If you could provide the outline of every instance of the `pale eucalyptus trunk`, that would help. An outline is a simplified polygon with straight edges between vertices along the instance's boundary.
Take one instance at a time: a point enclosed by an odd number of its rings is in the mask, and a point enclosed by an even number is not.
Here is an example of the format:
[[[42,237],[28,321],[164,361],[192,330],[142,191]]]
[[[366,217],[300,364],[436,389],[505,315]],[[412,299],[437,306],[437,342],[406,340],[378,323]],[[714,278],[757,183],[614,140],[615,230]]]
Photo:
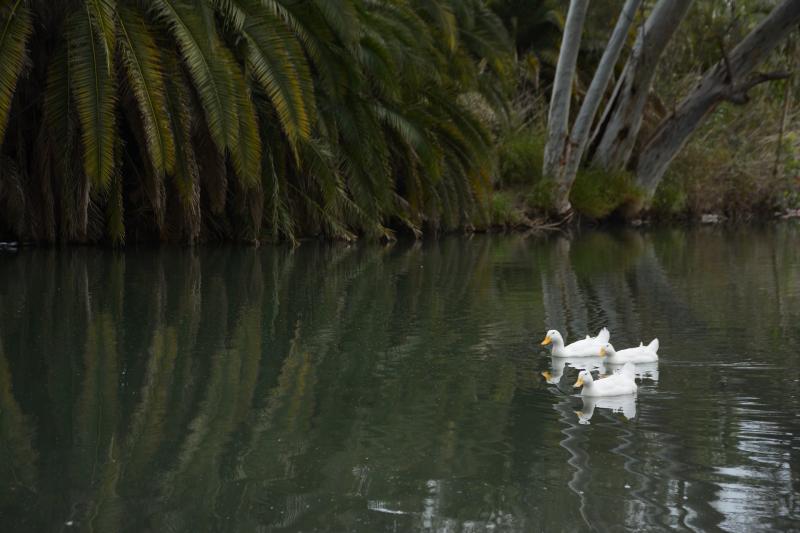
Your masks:
[[[546,179],[556,179],[558,171],[563,161],[568,132],[569,111],[572,92],[572,86],[581,39],[582,31],[589,0],[571,0],[563,35],[555,76],[549,110],[548,121],[548,137],[544,152],[543,175]]]
[[[787,77],[788,73],[751,74],[755,67],[765,59],[771,51],[795,29],[800,21],[800,0],[784,0],[727,55],[706,72],[698,85],[658,127],[641,152],[636,170],[636,184],[644,190],[647,200],[651,199],[670,162],[687,141],[691,134],[720,102],[727,101],[743,105],[748,100],[747,91],[759,83]]]
[[[636,12],[640,5],[642,0],[626,0],[613,32],[610,38],[582,104],[571,133],[566,150],[566,160],[560,171],[557,179],[554,201],[556,209],[561,213],[570,211],[569,195],[588,142],[591,127],[621,52]]]
[[[632,53],[625,67],[596,134],[598,140],[593,159],[594,164],[609,171],[625,169],[630,159],[641,124],[648,95],[656,73],[656,68],[663,52],[689,9],[693,0],[659,0],[639,33]]]

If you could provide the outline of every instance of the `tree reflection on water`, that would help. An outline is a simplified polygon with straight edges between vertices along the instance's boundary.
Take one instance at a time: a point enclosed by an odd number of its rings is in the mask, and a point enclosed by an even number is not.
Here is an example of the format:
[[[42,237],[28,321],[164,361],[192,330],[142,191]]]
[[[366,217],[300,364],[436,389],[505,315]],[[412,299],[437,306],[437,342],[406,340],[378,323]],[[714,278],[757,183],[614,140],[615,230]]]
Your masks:
[[[304,245],[299,248],[144,250],[116,253],[92,249],[28,250],[0,257],[0,516],[13,530],[50,531],[68,523],[95,531],[318,530],[520,531],[598,527],[786,528],[800,526],[795,495],[800,491],[798,432],[798,338],[792,332],[800,316],[800,256],[797,226],[767,230],[676,230],[653,232],[591,232],[571,237],[474,237],[387,246]],[[544,369],[574,382],[575,364],[554,365],[537,344],[546,328],[557,328],[574,340],[607,324],[620,347],[659,336],[663,359],[644,382],[634,405],[587,403],[541,378]]]

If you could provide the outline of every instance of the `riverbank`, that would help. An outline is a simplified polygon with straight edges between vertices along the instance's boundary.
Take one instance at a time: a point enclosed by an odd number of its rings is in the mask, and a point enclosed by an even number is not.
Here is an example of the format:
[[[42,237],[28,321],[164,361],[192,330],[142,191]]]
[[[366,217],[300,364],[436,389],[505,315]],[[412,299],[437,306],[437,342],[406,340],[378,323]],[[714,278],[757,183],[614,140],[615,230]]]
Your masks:
[[[633,176],[626,171],[608,172],[586,163],[579,171],[570,193],[574,219],[592,224],[621,221],[634,224],[688,222],[709,223],[725,221],[761,221],[784,217],[796,217],[800,211],[800,135],[796,131],[784,136],[780,147],[775,146],[778,139],[764,131],[763,126],[722,109],[716,113],[714,119],[678,155],[646,208],[642,209],[644,194],[635,186]],[[542,176],[543,154],[546,135],[543,119],[539,117],[500,136],[497,141],[497,169],[490,209],[490,225],[502,228],[548,226],[560,221],[551,212],[553,186]],[[767,107],[762,101],[753,105]],[[737,135],[730,134],[735,127]]]
[[[520,234],[571,233],[576,231],[630,228],[645,228],[649,230],[688,229],[699,227],[755,227],[794,221],[800,221],[800,208],[766,215],[743,217],[730,217],[717,213],[707,213],[695,216],[664,218],[652,218],[648,217],[626,220],[620,217],[598,221],[587,218],[575,213],[561,219],[549,218],[531,218],[522,210],[508,212],[509,221],[481,226],[467,226],[446,231],[411,232],[406,228],[397,228],[380,241],[389,242],[400,240],[438,240],[461,234],[487,234],[491,235],[508,234]],[[319,235],[301,236],[293,243],[263,239],[246,241],[201,240],[191,245],[184,243],[165,243],[152,240],[132,241],[128,246],[176,246],[181,247],[230,245],[247,247],[273,244],[297,246],[303,243],[324,241],[332,243],[344,241]],[[0,237],[0,253],[14,253],[26,248],[47,248],[59,245],[51,243],[41,243]],[[124,248],[109,242],[99,241],[91,243],[69,243],[68,247]],[[370,242],[367,238],[354,238],[346,242]]]
[[[492,206],[492,221],[487,230],[492,232],[560,229],[571,225],[586,225],[597,226],[612,225],[643,226],[706,225],[752,223],[760,224],[800,218],[800,209],[790,208],[769,212],[765,210],[737,212],[696,212],[692,211],[666,212],[655,210],[646,211],[633,218],[629,217],[623,212],[613,212],[602,218],[598,218],[580,210],[576,210],[568,215],[560,218],[545,215],[530,206],[526,201],[525,191],[500,191],[494,198]]]

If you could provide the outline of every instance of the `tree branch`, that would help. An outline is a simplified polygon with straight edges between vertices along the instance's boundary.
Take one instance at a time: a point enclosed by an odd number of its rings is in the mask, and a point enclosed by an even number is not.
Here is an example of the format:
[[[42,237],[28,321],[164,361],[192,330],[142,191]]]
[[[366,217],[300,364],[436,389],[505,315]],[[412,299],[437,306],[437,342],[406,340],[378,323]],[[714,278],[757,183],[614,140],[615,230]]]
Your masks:
[[[740,84],[732,84],[730,88],[724,93],[723,98],[732,103],[738,105],[743,105],[749,102],[749,98],[748,91],[759,84],[771,81],[785,79],[791,76],[791,73],[787,71],[772,71],[774,72],[761,73],[757,72],[752,75],[744,82]]]
[[[730,60],[728,53],[724,45],[722,38],[718,37],[718,45],[720,49],[722,57],[727,73],[726,82],[733,84],[735,80],[734,79],[734,75],[731,67]]]

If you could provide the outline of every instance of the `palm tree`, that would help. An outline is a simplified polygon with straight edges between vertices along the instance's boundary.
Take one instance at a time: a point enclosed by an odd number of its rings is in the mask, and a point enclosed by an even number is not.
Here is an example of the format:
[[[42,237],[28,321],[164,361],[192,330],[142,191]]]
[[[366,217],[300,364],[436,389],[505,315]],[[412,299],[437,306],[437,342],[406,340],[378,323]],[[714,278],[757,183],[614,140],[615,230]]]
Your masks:
[[[500,21],[481,0],[336,0],[77,0],[54,3],[43,0],[10,0],[0,11],[0,135],[3,163],[0,175],[0,226],[18,237],[46,241],[95,241],[108,239],[121,244],[127,237],[190,241],[213,238],[257,239],[263,233],[292,240],[301,234],[392,236],[389,227],[406,226],[417,233],[425,224],[455,226],[480,218],[487,191],[490,166],[489,133],[468,107],[468,94],[478,94],[500,111],[509,88],[502,81],[511,70],[510,42]]]

